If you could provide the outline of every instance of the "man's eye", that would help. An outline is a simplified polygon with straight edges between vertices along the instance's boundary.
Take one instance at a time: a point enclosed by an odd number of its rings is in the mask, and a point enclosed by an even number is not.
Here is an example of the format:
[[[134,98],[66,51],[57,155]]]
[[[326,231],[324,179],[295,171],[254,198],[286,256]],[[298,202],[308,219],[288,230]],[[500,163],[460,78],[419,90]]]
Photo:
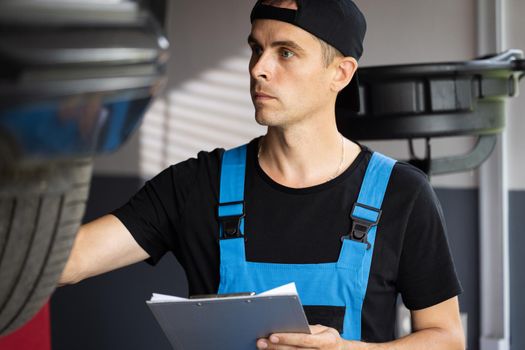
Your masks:
[[[281,56],[285,58],[290,58],[294,56],[294,53],[292,51],[288,50],[282,50],[281,55]]]
[[[251,46],[252,53],[256,55],[258,55],[262,54],[262,50],[261,47],[257,46]]]

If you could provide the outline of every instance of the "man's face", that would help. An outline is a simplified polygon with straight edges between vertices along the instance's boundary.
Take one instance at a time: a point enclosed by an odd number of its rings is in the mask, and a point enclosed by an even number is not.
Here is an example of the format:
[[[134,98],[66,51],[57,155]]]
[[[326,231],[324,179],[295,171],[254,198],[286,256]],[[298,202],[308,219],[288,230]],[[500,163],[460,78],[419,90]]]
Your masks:
[[[284,126],[291,125],[334,108],[330,88],[330,71],[324,65],[320,42],[309,33],[298,27],[287,23],[275,20],[258,19],[254,21],[248,41],[252,51],[249,67],[251,78],[251,95],[255,110],[255,116],[258,123],[262,125],[273,126]]]

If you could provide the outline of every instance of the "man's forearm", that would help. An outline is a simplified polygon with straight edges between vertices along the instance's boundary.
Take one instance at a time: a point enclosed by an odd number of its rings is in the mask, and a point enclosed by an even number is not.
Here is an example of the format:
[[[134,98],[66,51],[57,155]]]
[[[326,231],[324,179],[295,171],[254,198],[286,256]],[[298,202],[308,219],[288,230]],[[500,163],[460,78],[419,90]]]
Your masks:
[[[346,341],[344,350],[419,350],[423,349],[428,350],[465,350],[464,338],[463,334],[458,334],[461,332],[448,330],[437,328],[429,328],[427,329],[421,330],[399,339],[390,342],[382,343],[368,343],[352,341]]]
[[[76,237],[68,260],[59,281],[59,285],[69,284],[78,282],[84,279],[141,261],[150,256],[141,248],[121,221],[116,217],[112,215],[106,215],[89,223],[82,225],[79,230]]]

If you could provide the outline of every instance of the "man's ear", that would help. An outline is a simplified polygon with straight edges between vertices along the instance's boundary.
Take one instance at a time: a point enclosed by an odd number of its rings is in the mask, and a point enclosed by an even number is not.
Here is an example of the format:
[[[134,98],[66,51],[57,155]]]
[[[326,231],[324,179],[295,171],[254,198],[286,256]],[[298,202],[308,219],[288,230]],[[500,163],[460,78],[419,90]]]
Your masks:
[[[334,74],[331,86],[334,92],[339,92],[349,84],[357,69],[358,65],[357,61],[352,57],[338,57],[334,63],[335,74]]]

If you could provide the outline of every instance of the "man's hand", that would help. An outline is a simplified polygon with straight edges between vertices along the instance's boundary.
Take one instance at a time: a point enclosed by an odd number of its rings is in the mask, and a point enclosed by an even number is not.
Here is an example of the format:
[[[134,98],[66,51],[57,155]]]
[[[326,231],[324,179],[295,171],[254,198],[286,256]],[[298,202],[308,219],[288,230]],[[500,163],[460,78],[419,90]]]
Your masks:
[[[258,339],[257,344],[258,349],[277,350],[307,349],[330,350],[422,350],[465,350],[465,340],[459,313],[458,297],[453,297],[443,302],[427,308],[411,312],[412,318],[413,333],[405,337],[384,343],[368,343],[357,341],[350,341],[342,339],[336,329],[318,325],[310,326],[311,334],[283,333],[273,334],[267,339]]]
[[[289,333],[279,333],[273,334],[267,339],[259,339],[257,342],[258,349],[275,350],[308,349],[335,350],[343,350],[345,342],[340,336],[339,332],[335,329],[320,325],[310,326],[311,334]]]

